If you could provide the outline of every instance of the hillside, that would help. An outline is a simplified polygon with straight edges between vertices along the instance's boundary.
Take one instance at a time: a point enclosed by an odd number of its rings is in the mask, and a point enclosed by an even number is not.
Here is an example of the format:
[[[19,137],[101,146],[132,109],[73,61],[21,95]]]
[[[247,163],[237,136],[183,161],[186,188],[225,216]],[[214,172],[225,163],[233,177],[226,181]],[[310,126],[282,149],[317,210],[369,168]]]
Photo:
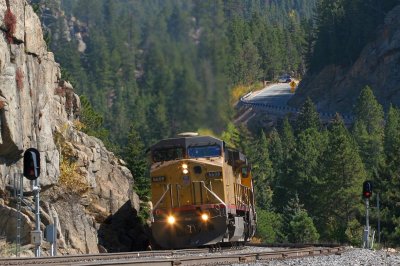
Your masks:
[[[311,97],[316,104],[319,110],[333,112],[338,111],[346,113],[351,112],[357,98],[363,88],[368,85],[372,88],[375,95],[380,103],[387,109],[391,103],[396,106],[400,106],[400,92],[399,88],[400,78],[399,66],[400,50],[400,5],[394,8],[390,8],[386,15],[378,14],[382,19],[382,23],[377,24],[376,31],[373,26],[369,32],[373,34],[369,39],[365,39],[364,44],[355,55],[355,59],[346,63],[342,62],[330,63],[327,55],[319,57],[320,62],[326,63],[320,70],[314,71],[310,69],[302,81],[296,94],[289,103],[295,106],[301,106],[307,97]],[[335,58],[346,58],[345,49],[340,49]]]
[[[80,123],[78,118],[81,110],[80,100],[70,83],[61,75],[59,64],[55,61],[53,53],[48,51],[44,40],[40,21],[30,5],[24,0],[7,1],[1,0],[0,6],[0,72],[0,237],[11,243],[16,241],[17,199],[13,196],[16,189],[14,185],[18,181],[22,171],[22,157],[25,150],[31,147],[37,148],[41,154],[39,185],[40,183],[41,229],[54,222],[54,217],[58,217],[58,240],[59,254],[89,253],[99,253],[99,244],[107,248],[126,250],[143,248],[140,237],[141,229],[136,214],[139,210],[139,201],[137,196],[132,190],[133,177],[124,162],[107,150],[99,139],[87,135],[79,130]],[[30,234],[35,225],[35,214],[23,203],[21,222],[21,250],[28,250],[32,248]],[[28,180],[24,178],[24,197],[26,202],[33,204],[32,189]],[[0,255],[11,255],[15,250],[15,245],[9,250],[1,248]],[[49,243],[43,243],[44,254],[48,252]],[[125,224],[129,225],[130,232],[124,229]]]
[[[78,93],[87,95],[94,108],[104,116],[105,127],[111,132],[110,139],[121,146],[126,145],[128,132],[133,128],[138,132],[147,147],[156,140],[182,132],[207,128],[219,133],[223,130],[233,114],[229,101],[232,86],[273,79],[285,71],[302,74],[305,70],[302,51],[305,19],[310,17],[316,1],[240,1],[236,0],[222,1],[181,1],[177,0],[157,1],[109,1],[105,0],[87,1],[55,1],[37,0],[32,2],[37,6],[51,48],[55,53],[55,57],[63,65],[63,72],[68,73]]]

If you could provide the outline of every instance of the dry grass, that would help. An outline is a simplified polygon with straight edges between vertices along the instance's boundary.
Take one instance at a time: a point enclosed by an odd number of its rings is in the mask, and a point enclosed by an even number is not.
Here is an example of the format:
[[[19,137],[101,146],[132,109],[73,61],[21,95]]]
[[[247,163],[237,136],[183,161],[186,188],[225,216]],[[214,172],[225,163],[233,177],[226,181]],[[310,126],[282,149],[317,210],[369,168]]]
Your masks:
[[[0,258],[3,257],[12,257],[10,256],[15,255],[15,244],[7,242],[6,241],[5,239],[0,239]]]
[[[75,194],[81,195],[85,193],[89,190],[89,186],[86,180],[80,172],[76,162],[78,158],[77,157],[72,146],[72,144],[67,141],[64,136],[68,129],[68,125],[66,125],[60,130],[63,132],[56,132],[54,135],[54,140],[57,146],[59,147],[61,155],[60,164],[60,174],[59,183],[61,187],[66,189],[66,191]]]
[[[82,131],[83,128],[84,130],[86,126],[84,125],[86,124],[84,124],[78,120],[74,120],[73,123],[74,128],[79,131]]]
[[[220,137],[217,134],[210,129],[206,128],[199,128],[197,131],[197,133],[201,136],[209,136]]]
[[[71,192],[77,194],[81,195],[87,192],[89,188],[89,187],[86,181],[79,173],[75,162],[68,161],[68,159],[66,159],[62,158],[60,162],[60,177],[59,181],[61,186]]]
[[[231,94],[231,98],[230,102],[232,106],[233,105],[243,96],[251,91],[254,91],[262,89],[264,86],[262,82],[258,82],[251,85],[239,85],[233,88]]]
[[[253,237],[250,241],[250,243],[255,244],[261,244],[262,243],[262,239],[257,237]]]

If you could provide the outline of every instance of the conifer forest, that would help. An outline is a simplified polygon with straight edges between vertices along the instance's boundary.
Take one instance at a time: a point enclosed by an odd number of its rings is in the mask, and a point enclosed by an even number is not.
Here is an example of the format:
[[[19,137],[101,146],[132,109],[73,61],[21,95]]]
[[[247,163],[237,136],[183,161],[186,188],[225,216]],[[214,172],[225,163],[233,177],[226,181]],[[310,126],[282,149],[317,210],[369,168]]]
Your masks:
[[[258,220],[257,238],[266,243],[293,242],[328,242],[361,244],[365,216],[365,205],[361,194],[363,181],[371,180],[374,185],[370,205],[374,207],[379,193],[380,203],[381,242],[400,246],[400,109],[377,101],[370,87],[363,88],[353,109],[354,122],[348,126],[338,114],[330,123],[322,123],[311,97],[305,101],[298,116],[282,118],[274,127],[266,127],[255,124],[250,127],[234,123],[236,101],[250,90],[262,89],[264,81],[273,82],[281,75],[287,73],[298,79],[321,70],[329,64],[350,65],[359,55],[361,50],[376,34],[384,20],[385,14],[398,4],[397,0],[116,0],[73,0],[47,1],[48,5],[63,11],[64,17],[46,18],[46,11],[39,7],[45,1],[33,1],[45,27],[46,42],[62,67],[62,75],[73,84],[76,92],[81,95],[81,121],[86,132],[103,140],[108,147],[126,161],[135,179],[135,188],[143,202],[150,197],[146,149],[156,141],[183,132],[191,131],[217,136],[240,150],[250,158],[255,184]],[[85,44],[84,51],[78,49],[79,43],[75,38],[70,39],[61,29],[65,28],[65,17],[75,21],[74,25],[80,33]],[[371,227],[376,228],[378,213],[375,207],[371,208]]]

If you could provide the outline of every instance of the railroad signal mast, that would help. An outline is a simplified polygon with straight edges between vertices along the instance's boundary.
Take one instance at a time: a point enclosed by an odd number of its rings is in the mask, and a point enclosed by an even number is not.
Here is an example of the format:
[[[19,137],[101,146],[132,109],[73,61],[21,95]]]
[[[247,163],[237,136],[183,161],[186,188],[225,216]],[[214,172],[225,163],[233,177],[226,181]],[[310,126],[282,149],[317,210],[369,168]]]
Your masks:
[[[39,185],[38,178],[40,174],[40,154],[38,150],[34,148],[30,148],[25,151],[23,161],[23,175],[28,179],[34,182],[32,189],[34,191],[35,207],[35,230],[31,232],[31,241],[35,246],[35,256],[40,258],[41,248],[40,248],[42,241],[42,232],[40,228],[40,208],[39,201],[40,203],[39,194],[40,189]]]
[[[365,248],[369,248],[371,247],[369,238],[370,234],[369,217],[369,199],[372,195],[372,182],[370,181],[365,181],[363,184],[363,190],[362,194],[364,199],[365,199],[366,209],[366,225],[364,231],[363,240],[364,246]]]

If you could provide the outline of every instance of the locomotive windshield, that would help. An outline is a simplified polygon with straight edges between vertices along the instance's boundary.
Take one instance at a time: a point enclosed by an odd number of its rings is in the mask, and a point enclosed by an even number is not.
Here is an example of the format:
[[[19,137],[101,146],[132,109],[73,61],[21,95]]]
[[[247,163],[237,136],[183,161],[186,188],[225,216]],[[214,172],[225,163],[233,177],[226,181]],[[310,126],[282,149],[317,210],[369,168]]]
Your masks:
[[[166,148],[155,150],[153,152],[152,157],[154,162],[170,161],[173,160],[182,159],[184,156],[183,148],[177,147],[174,147],[170,148]]]
[[[193,158],[212,157],[217,157],[221,155],[221,147],[217,145],[213,145],[211,146],[193,146],[188,148],[188,154],[189,158]]]

